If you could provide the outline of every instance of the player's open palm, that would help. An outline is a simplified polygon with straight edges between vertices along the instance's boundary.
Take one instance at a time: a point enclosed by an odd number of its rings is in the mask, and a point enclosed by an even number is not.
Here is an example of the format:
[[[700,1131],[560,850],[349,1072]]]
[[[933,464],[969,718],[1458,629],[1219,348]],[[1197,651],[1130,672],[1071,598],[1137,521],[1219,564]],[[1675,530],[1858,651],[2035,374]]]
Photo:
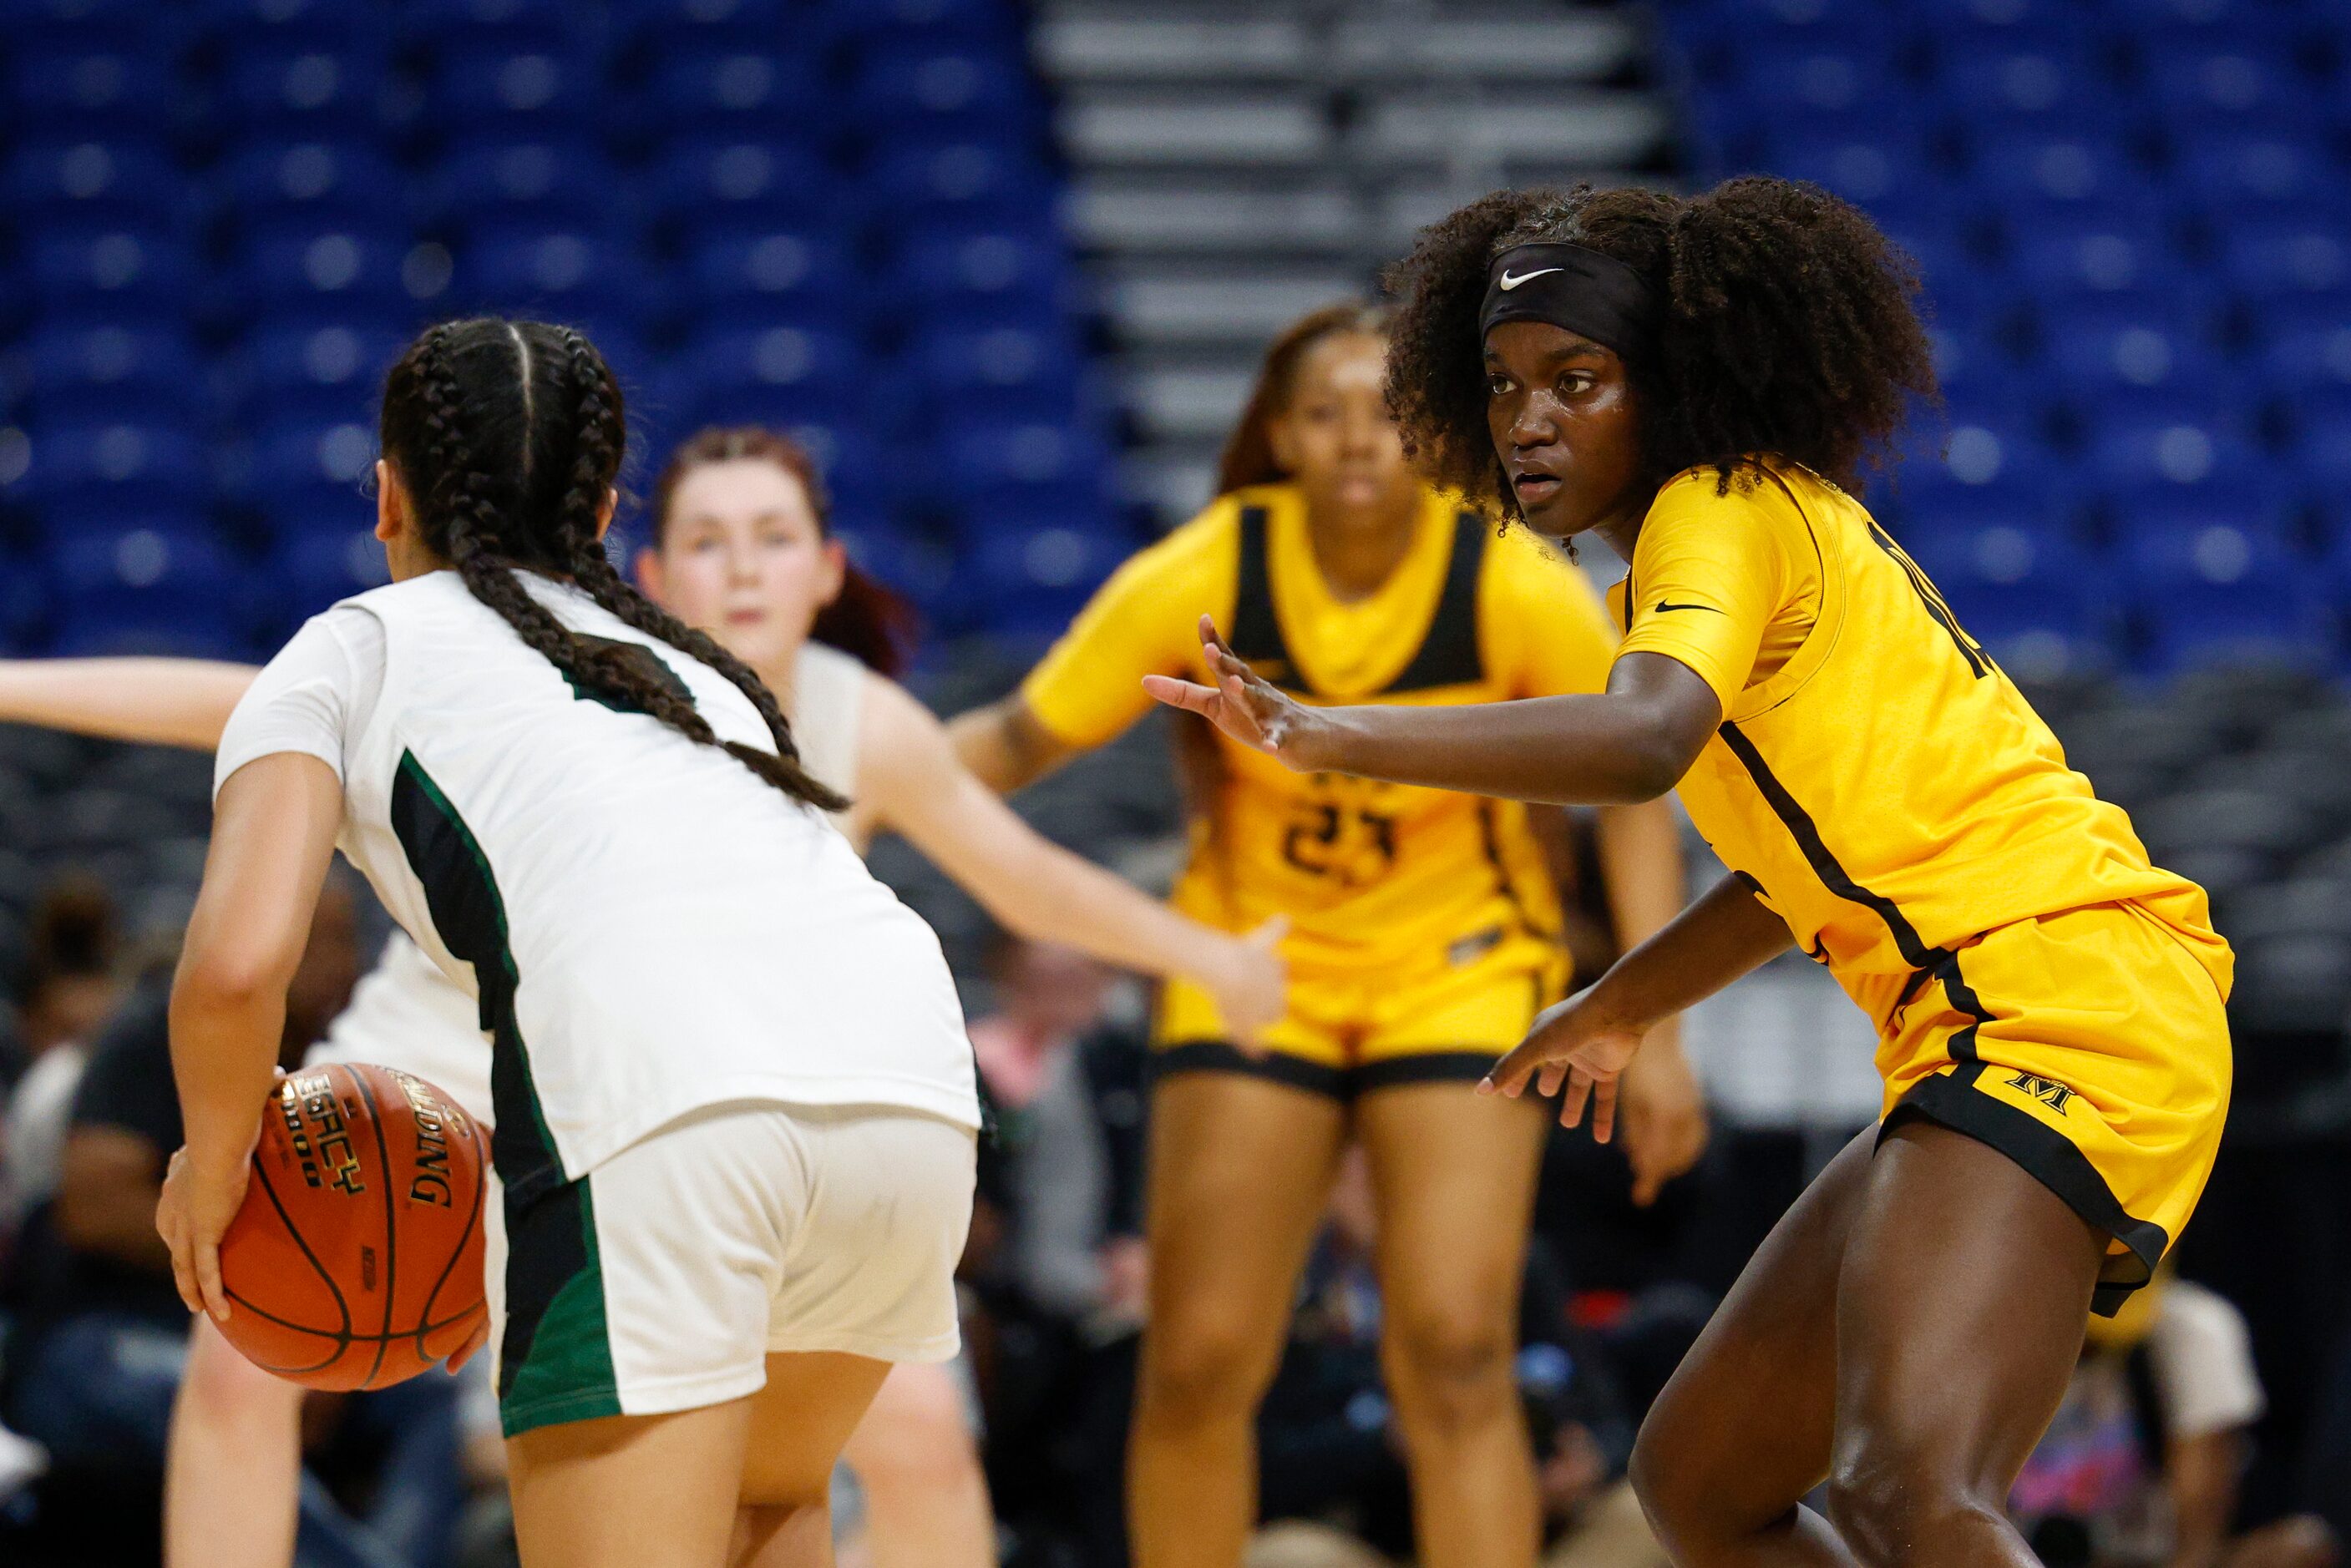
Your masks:
[[[1614,1134],[1619,1079],[1641,1046],[1644,1027],[1612,1017],[1593,1003],[1594,991],[1589,991],[1542,1012],[1525,1039],[1499,1063],[1481,1086],[1518,1098],[1532,1080],[1543,1096],[1565,1092],[1559,1119],[1562,1127],[1579,1127],[1589,1106],[1595,1141],[1607,1142]]]
[[[1292,767],[1310,772],[1313,765],[1299,754],[1312,728],[1313,712],[1254,673],[1224,642],[1208,616],[1202,615],[1198,627],[1214,686],[1156,674],[1144,677],[1144,689],[1160,702],[1204,716],[1237,742],[1274,756]]]

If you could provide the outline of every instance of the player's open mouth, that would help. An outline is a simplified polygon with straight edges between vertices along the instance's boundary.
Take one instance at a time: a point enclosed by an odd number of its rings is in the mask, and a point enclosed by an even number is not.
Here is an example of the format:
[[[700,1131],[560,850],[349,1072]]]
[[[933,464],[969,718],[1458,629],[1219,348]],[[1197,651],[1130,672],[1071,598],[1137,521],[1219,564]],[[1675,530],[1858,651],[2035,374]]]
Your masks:
[[[1555,496],[1562,488],[1562,481],[1552,475],[1531,472],[1521,472],[1511,476],[1513,493],[1522,506],[1539,504]]]

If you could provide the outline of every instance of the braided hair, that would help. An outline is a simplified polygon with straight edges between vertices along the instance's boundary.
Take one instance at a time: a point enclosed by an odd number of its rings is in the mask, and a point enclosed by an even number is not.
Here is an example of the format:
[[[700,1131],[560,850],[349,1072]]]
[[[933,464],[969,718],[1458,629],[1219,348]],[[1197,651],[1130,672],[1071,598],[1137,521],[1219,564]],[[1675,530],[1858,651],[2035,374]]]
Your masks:
[[[1891,443],[1911,410],[1938,397],[1914,265],[1858,210],[1813,185],[1749,175],[1688,197],[1639,189],[1499,191],[1469,203],[1421,232],[1414,253],[1388,268],[1383,281],[1397,303],[1388,363],[1388,398],[1409,452],[1430,477],[1510,517],[1519,512],[1485,422],[1489,397],[1478,327],[1490,262],[1509,247],[1537,241],[1573,242],[1626,264],[1646,280],[1660,314],[1656,345],[1625,366],[1638,405],[1642,481],[1652,489],[1686,470],[1714,467],[1719,490],[1745,479],[1757,453],[1779,453],[1846,486],[1892,456]]]
[[[792,799],[837,812],[848,803],[808,774],[777,701],[752,670],[710,639],[660,609],[625,581],[605,555],[598,529],[626,450],[622,398],[601,354],[576,330],[538,323],[477,317],[432,327],[409,347],[387,377],[381,426],[382,453],[409,488],[423,543],[458,572],[469,590],[580,690],[652,717],[699,743],[718,746]],[[689,698],[643,667],[628,648],[575,634],[527,590],[519,569],[569,580],[617,618],[718,671],[749,699],[768,726],[776,752],[720,739]]]

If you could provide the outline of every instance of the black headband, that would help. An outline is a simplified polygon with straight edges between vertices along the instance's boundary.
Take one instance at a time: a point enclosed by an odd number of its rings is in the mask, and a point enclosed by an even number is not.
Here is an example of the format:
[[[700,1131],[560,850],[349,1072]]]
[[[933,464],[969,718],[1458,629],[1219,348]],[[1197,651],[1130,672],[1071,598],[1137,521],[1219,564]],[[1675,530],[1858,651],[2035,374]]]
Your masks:
[[[1630,265],[1583,246],[1565,242],[1520,244],[1507,251],[1492,262],[1480,317],[1480,341],[1499,323],[1515,320],[1539,320],[1578,334],[1626,357],[1646,348],[1654,330],[1655,316],[1647,286]]]

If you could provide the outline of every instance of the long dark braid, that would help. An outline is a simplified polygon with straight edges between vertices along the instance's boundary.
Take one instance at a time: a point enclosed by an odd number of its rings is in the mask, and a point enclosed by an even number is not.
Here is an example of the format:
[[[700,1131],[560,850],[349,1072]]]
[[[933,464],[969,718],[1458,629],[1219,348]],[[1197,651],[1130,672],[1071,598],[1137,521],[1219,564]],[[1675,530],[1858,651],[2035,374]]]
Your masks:
[[[786,719],[756,675],[709,639],[658,610],[612,571],[598,536],[599,514],[621,467],[625,441],[621,393],[601,356],[578,333],[540,324],[477,319],[434,327],[412,346],[388,377],[382,422],[384,452],[412,486],[425,542],[455,568],[470,590],[576,686],[651,716],[700,743],[718,746],[791,798],[828,810],[841,810],[848,802],[805,772]],[[690,700],[644,669],[628,649],[575,634],[526,589],[517,567],[570,579],[615,617],[718,670],[748,697],[770,730],[777,753],[720,740]],[[467,389],[469,380],[504,383],[497,393]]]

